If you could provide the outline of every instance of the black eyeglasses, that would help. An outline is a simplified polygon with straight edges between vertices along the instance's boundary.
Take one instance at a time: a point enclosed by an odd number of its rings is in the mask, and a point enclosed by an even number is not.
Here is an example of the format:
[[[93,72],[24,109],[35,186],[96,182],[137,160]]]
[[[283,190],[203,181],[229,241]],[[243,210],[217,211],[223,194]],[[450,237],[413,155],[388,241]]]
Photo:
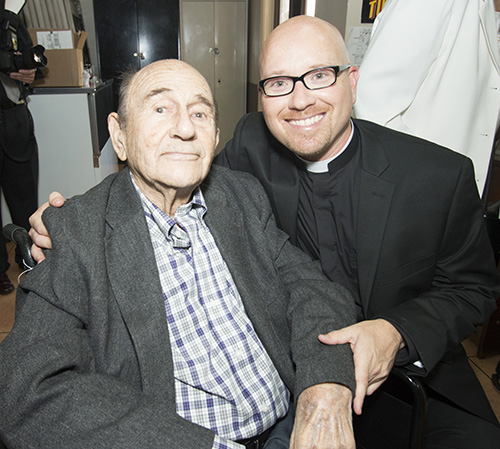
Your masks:
[[[264,79],[259,82],[259,86],[263,91],[266,96],[273,97],[285,96],[291,93],[294,89],[296,82],[301,81],[307,89],[312,90],[327,88],[335,84],[339,73],[351,67],[349,63],[348,65],[332,66],[322,67],[311,70],[298,77],[286,76],[276,76]]]

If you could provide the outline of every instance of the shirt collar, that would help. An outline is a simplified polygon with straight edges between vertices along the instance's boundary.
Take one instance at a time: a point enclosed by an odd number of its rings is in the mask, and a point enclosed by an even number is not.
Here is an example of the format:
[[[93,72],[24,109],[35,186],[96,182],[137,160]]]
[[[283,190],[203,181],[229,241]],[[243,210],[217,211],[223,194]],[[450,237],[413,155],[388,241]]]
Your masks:
[[[306,170],[311,173],[325,173],[329,171],[329,166],[328,168],[329,163],[340,156],[347,148],[351,142],[353,138],[354,132],[354,125],[351,119],[350,121],[351,125],[351,132],[348,140],[341,150],[332,157],[326,160],[313,162],[304,159],[297,155],[297,156],[305,165]]]
[[[207,208],[205,200],[200,187],[197,187],[193,193],[192,198],[189,202],[178,207],[174,217],[169,216],[143,194],[135,182],[132,173],[130,173],[132,183],[139,196],[144,212],[150,216],[166,236],[170,235],[172,227],[176,224],[176,220],[188,215],[193,211],[198,219],[202,220]]]

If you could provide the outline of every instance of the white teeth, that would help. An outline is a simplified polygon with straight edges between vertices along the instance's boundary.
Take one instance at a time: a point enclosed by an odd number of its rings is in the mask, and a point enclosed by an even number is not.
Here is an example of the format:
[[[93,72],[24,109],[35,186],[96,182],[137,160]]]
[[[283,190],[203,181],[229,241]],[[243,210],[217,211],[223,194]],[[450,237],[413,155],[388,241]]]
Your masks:
[[[309,126],[318,122],[324,117],[320,114],[310,118],[308,118],[304,120],[292,120],[288,121],[293,125],[300,126]]]

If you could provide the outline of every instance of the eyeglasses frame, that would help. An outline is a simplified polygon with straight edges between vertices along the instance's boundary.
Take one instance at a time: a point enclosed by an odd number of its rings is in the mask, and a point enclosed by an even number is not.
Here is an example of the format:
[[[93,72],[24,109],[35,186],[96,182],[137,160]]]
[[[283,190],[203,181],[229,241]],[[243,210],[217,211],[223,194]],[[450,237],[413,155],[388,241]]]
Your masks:
[[[274,98],[289,95],[294,91],[296,83],[299,81],[309,90],[318,90],[330,87],[336,83],[339,74],[343,71],[351,67],[353,64],[345,64],[347,65],[327,66],[319,67],[306,72],[300,76],[296,77],[286,75],[276,76],[271,77],[260,80],[258,84],[263,93],[268,97]],[[335,73],[335,80],[330,84],[326,86],[312,88],[307,86],[303,79],[312,72],[314,72],[323,69],[333,69]],[[292,80],[293,84],[292,88],[289,92],[285,94],[273,95],[268,95],[264,88],[264,84],[268,81],[274,79],[278,79],[280,78],[287,78]]]

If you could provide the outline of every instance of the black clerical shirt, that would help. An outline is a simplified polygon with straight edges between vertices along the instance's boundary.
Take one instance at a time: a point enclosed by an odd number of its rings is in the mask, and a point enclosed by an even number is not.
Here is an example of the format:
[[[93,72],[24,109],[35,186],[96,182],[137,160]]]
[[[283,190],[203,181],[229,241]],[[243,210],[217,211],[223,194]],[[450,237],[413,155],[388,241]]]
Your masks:
[[[353,136],[346,149],[328,164],[328,172],[322,173],[314,173],[307,171],[305,164],[298,160],[300,185],[297,230],[297,243],[299,247],[314,258],[320,260],[325,274],[329,279],[337,282],[349,289],[356,301],[358,321],[364,318],[359,295],[357,268],[356,233],[359,190],[360,162],[359,140],[358,131],[354,128]]]
[[[354,127],[353,135],[345,150],[328,164],[328,171],[323,173],[314,173],[308,171],[305,163],[297,158],[300,184],[297,229],[297,246],[314,258],[320,260],[325,275],[331,280],[337,282],[347,288],[353,295],[356,304],[357,322],[366,318],[362,309],[359,291],[358,276],[356,236],[358,212],[359,186],[361,167],[361,151],[358,131]],[[396,364],[403,365],[418,358],[415,346],[406,333],[396,323],[392,323],[402,335],[408,345],[398,353]]]

